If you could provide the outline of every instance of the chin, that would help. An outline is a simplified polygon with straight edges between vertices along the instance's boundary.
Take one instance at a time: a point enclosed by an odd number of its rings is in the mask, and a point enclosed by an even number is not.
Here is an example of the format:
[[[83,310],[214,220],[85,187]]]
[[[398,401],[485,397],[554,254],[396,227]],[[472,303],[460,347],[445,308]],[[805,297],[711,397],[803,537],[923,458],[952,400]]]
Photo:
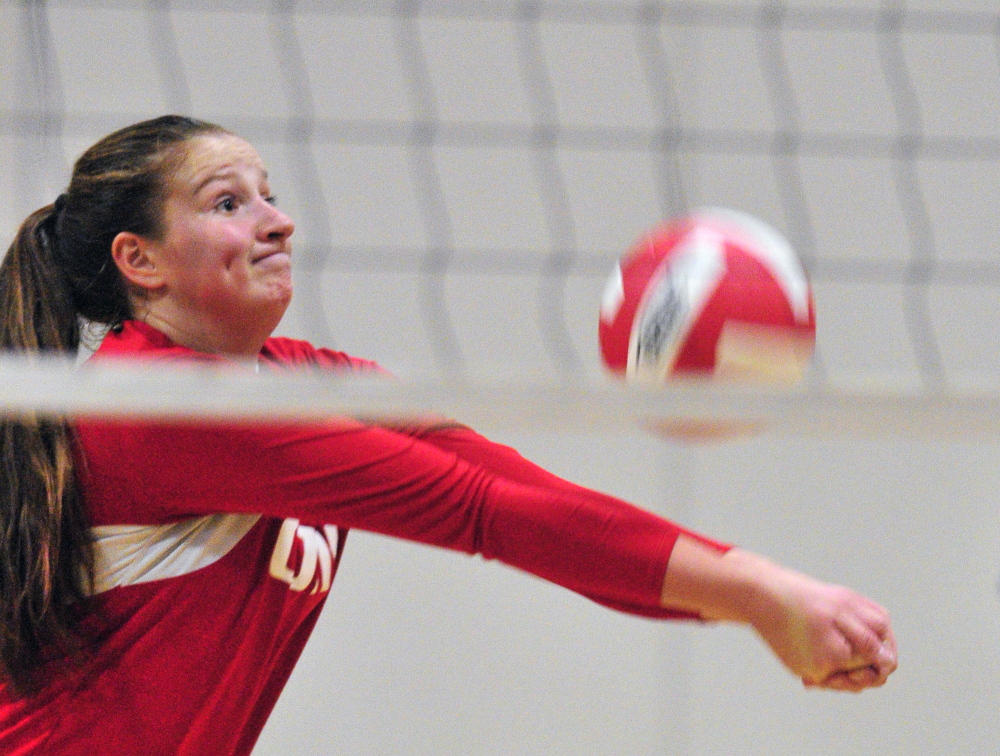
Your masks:
[[[290,287],[286,291],[269,299],[268,305],[268,309],[272,311],[275,322],[275,326],[281,320],[291,301],[292,297],[292,291]]]
[[[292,293],[291,287],[282,287],[272,286],[253,297],[245,300],[239,310],[238,318],[245,324],[256,323],[258,328],[270,324],[269,331],[276,327],[290,304]]]
[[[287,307],[292,298],[293,288],[290,276],[289,277],[273,281],[268,283],[262,292],[261,299],[268,304],[275,306]]]

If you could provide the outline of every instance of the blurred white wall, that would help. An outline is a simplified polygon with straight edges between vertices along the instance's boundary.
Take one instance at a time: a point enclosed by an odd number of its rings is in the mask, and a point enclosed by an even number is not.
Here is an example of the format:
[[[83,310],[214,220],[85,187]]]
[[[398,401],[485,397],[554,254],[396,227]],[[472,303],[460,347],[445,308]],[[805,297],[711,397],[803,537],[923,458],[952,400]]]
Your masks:
[[[900,647],[900,668],[886,687],[857,696],[805,690],[746,628],[648,621],[619,615],[499,565],[353,533],[325,615],[256,749],[261,754],[385,753],[783,755],[822,754],[994,754],[1000,731],[995,715],[1000,660],[992,645],[1000,630],[998,606],[1000,446],[996,443],[921,441],[896,442],[768,436],[716,446],[682,447],[650,437],[532,437],[502,438],[560,474],[625,497],[700,529],[825,579],[850,585],[883,603],[893,615]]]

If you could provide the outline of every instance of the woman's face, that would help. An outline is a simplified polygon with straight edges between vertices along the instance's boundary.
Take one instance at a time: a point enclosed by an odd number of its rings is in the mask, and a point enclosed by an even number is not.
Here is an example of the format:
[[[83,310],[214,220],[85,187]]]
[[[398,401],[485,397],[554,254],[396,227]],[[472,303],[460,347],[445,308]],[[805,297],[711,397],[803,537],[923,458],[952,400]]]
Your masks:
[[[160,237],[148,242],[163,278],[162,295],[169,305],[160,312],[174,320],[192,319],[213,330],[259,329],[269,323],[267,333],[277,325],[292,296],[290,254],[294,222],[275,206],[264,164],[255,149],[244,140],[229,134],[196,137],[185,145],[185,157],[167,185]]]

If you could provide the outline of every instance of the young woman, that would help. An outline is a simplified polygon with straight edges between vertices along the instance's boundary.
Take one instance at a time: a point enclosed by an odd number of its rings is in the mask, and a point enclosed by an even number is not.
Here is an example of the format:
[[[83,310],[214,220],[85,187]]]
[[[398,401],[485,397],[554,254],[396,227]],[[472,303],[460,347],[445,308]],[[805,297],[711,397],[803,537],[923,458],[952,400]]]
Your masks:
[[[77,418],[72,422],[23,417],[1,423],[0,450],[0,753],[249,754],[318,616],[337,568],[348,529],[356,527],[499,559],[623,611],[648,616],[726,620],[750,624],[786,666],[807,685],[854,691],[883,684],[897,663],[889,617],[881,607],[848,589],[824,584],[694,533],[614,498],[563,481],[457,423],[389,429],[337,417],[323,423],[174,423]],[[299,341],[270,337],[291,299],[291,220],[274,205],[265,168],[250,144],[216,125],[169,115],[129,127],[102,139],[78,160],[67,192],[25,220],[0,269],[0,347],[20,351],[75,351],[79,344],[81,318],[110,328],[94,358],[255,363],[258,369],[378,370],[375,364]]]

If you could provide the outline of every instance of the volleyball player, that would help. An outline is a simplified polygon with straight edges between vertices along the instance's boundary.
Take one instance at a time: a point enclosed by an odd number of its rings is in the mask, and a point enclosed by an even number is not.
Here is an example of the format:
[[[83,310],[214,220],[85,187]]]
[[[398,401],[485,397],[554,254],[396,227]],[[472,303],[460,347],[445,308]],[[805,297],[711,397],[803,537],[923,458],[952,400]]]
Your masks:
[[[3,422],[0,449],[0,752],[7,754],[249,754],[305,643],[331,586],[349,528],[359,528],[499,559],[622,611],[648,616],[736,621],[754,628],[786,667],[809,685],[853,692],[883,684],[896,665],[895,643],[886,610],[846,588],[828,585],[697,534],[622,501],[562,480],[455,422],[382,428],[339,417],[325,422],[211,423],[21,417]],[[171,115],[130,126],[99,141],[77,161],[67,192],[25,220],[0,269],[0,346],[20,352],[75,352],[83,319],[109,327],[94,358],[209,363],[233,369],[375,371],[375,364],[299,341],[271,337],[291,298],[291,220],[275,206],[264,165],[250,144],[215,125]]]

